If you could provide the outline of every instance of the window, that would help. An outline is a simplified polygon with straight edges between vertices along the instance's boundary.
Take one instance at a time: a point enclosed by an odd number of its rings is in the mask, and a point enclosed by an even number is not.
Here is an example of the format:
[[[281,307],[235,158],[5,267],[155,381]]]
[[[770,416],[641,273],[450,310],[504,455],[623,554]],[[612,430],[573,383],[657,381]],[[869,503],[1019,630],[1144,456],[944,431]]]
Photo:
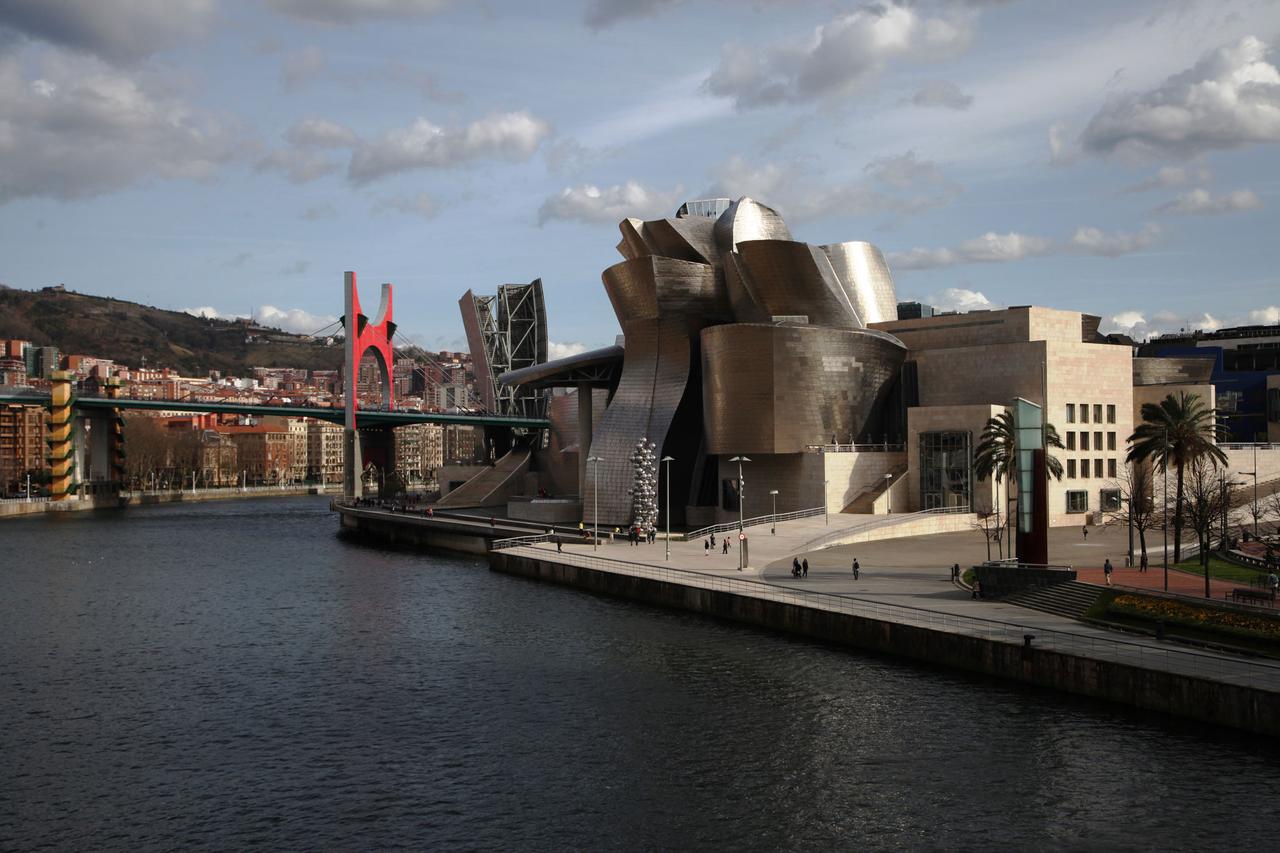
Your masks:
[[[1086,451],[1090,449],[1090,434],[1087,432],[1080,432],[1080,449]]]
[[[1066,491],[1067,513],[1085,513],[1088,509],[1088,492],[1081,490]]]
[[[1217,392],[1216,399],[1216,405],[1219,412],[1234,413],[1238,412],[1243,401],[1243,392],[1237,391],[1228,391],[1225,390]]]
[[[1116,406],[1113,404],[1107,404],[1107,423],[1112,424],[1116,423]]]
[[[1076,479],[1076,459],[1067,459],[1066,473],[1067,479]]]
[[[1080,460],[1079,475],[1081,479],[1088,479],[1090,470],[1089,462],[1088,458]]]
[[[971,433],[958,432],[928,432],[920,434],[920,484],[923,508],[928,509],[947,507],[968,507],[970,502],[972,475]]]
[[[1094,459],[1094,476],[1097,478],[1101,478],[1104,476],[1103,471],[1104,461],[1101,459]]]
[[[1093,421],[1096,423],[1102,423],[1102,404],[1093,404]]]
[[[1116,432],[1110,430],[1107,434],[1107,450],[1111,451],[1115,451],[1117,445]]]
[[[1094,434],[1094,449],[1099,451],[1103,449],[1103,433],[1097,430]]]
[[[1117,461],[1113,458],[1107,460],[1107,476],[1113,479],[1117,477]]]
[[[1118,511],[1121,507],[1121,492],[1117,489],[1104,489],[1099,492],[1100,500],[1100,508],[1104,511]]]
[[[1089,413],[1088,404],[1081,403],[1079,406],[1080,422],[1085,423],[1089,422]]]
[[[1076,435],[1074,431],[1068,431],[1066,434],[1066,449],[1071,450],[1076,450]]]
[[[1075,405],[1068,403],[1066,406],[1066,423],[1075,423]]]

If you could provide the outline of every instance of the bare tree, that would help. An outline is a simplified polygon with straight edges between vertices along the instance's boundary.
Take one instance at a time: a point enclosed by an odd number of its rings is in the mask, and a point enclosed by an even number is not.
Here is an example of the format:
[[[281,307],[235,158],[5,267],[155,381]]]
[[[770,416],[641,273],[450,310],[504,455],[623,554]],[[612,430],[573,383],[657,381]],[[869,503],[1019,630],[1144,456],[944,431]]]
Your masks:
[[[1126,527],[1131,524],[1139,539],[1141,559],[1147,558],[1146,532],[1160,527],[1163,522],[1162,508],[1155,495],[1155,479],[1151,463],[1145,461],[1131,463],[1123,467],[1118,478],[1110,482],[1109,486],[1119,492],[1120,500],[1117,507],[1104,511],[1107,518]]]
[[[1195,532],[1199,546],[1199,559],[1205,575],[1205,597],[1210,598],[1209,562],[1211,547],[1215,532],[1220,531],[1226,536],[1224,521],[1228,514],[1230,506],[1230,485],[1210,456],[1203,456],[1193,460],[1187,469],[1184,484],[1184,517],[1189,527]]]
[[[986,545],[987,561],[991,562],[992,544],[994,541],[997,546],[997,552],[1002,558],[1003,552],[1001,546],[1002,536],[1004,528],[998,521],[995,512],[979,514],[977,520],[971,523],[972,528],[983,533]]]

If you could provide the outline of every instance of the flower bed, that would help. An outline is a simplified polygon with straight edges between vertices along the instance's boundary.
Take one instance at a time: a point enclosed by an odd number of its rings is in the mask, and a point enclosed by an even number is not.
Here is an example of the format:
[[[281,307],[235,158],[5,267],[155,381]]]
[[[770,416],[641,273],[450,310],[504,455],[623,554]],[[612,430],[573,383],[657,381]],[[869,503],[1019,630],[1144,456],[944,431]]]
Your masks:
[[[1159,621],[1213,631],[1219,631],[1276,641],[1280,641],[1280,618],[1268,616],[1201,606],[1180,601],[1129,594],[1116,595],[1107,607],[1107,612],[1153,621]]]

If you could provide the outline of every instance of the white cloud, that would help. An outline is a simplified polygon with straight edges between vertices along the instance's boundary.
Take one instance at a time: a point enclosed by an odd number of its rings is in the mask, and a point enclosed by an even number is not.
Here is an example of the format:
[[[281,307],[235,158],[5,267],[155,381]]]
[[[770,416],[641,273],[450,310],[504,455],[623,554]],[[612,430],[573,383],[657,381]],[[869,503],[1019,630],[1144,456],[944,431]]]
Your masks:
[[[960,87],[954,82],[942,80],[927,81],[908,101],[917,107],[930,108],[941,108],[955,110],[966,110],[974,103],[974,97],[962,91]]]
[[[997,309],[1001,307],[990,300],[981,292],[963,288],[947,288],[929,295],[924,302],[941,311],[953,311],[964,312],[976,310],[984,310]]]
[[[291,182],[298,184],[308,183],[339,170],[341,164],[317,152],[296,147],[273,150],[258,160],[254,169],[259,172],[279,171],[285,174]]]
[[[554,360],[567,357],[587,351],[586,345],[579,342],[561,343],[552,341],[548,343],[548,356],[549,360]]]
[[[1150,91],[1113,98],[1090,120],[1081,138],[1086,150],[1103,154],[1117,153],[1135,156],[1163,156],[1188,157],[1212,150],[1280,142],[1280,71],[1267,60],[1268,45],[1252,35],[1205,54],[1192,68],[1170,77]]]
[[[293,145],[301,147],[336,148],[351,148],[358,144],[359,138],[355,131],[345,125],[322,118],[308,118],[295,123],[285,133],[286,140]]]
[[[1159,226],[1149,222],[1141,231],[1129,233],[1123,232],[1107,233],[1095,227],[1080,227],[1070,239],[1069,248],[1077,253],[1114,257],[1144,250],[1158,241],[1162,232]]]
[[[1217,214],[1256,209],[1262,207],[1262,200],[1251,190],[1238,190],[1216,197],[1202,187],[1183,194],[1157,208],[1159,212],[1190,215],[1205,214]]]
[[[1249,323],[1255,325],[1273,325],[1280,324],[1280,306],[1273,305],[1260,309],[1254,310],[1249,313]]]
[[[588,184],[565,188],[561,192],[546,199],[539,210],[538,219],[540,225],[552,220],[575,220],[594,223],[616,223],[628,217],[650,218],[673,215],[683,193],[682,187],[678,186],[668,191],[645,186],[635,181],[603,188]]]
[[[990,232],[952,247],[928,248],[915,248],[905,251],[888,253],[886,258],[892,270],[920,270],[941,268],[970,263],[1000,263],[1053,254],[1067,253],[1113,257],[1140,251],[1154,244],[1161,235],[1161,229],[1156,224],[1148,224],[1139,232],[1106,232],[1094,227],[1081,227],[1068,239],[1063,241],[1015,232],[1003,233]]]
[[[334,218],[338,214],[336,209],[332,204],[324,203],[309,206],[303,213],[302,218],[308,221],[318,221],[323,219]]]
[[[1139,193],[1157,189],[1182,186],[1195,181],[1203,183],[1209,180],[1211,176],[1209,170],[1203,167],[1193,168],[1174,166],[1166,166],[1157,170],[1155,174],[1148,178],[1122,189],[1121,193]]]
[[[1203,312],[1196,314],[1182,314],[1170,311],[1158,312],[1150,317],[1138,310],[1123,311],[1104,319],[1101,329],[1104,333],[1119,332],[1130,335],[1136,340],[1144,340],[1151,336],[1165,333],[1198,330],[1211,331],[1223,328],[1251,325],[1271,325],[1280,324],[1280,306],[1272,305],[1253,310],[1244,315],[1222,317]]]
[[[298,308],[281,309],[271,305],[263,305],[255,309],[255,318],[258,324],[279,329],[297,334],[310,334],[336,322],[337,316],[322,314],[314,314]],[[223,313],[210,306],[180,309],[185,313],[212,319],[234,320],[237,316],[233,313]]]
[[[208,179],[219,167],[239,154],[242,144],[238,127],[226,119],[194,109],[170,93],[167,86],[147,83],[150,78],[129,76],[88,58],[46,53],[31,79],[24,75],[23,66],[16,57],[0,57],[0,204],[22,197],[82,198],[120,189],[154,178]]]
[[[890,3],[862,8],[839,16],[820,26],[807,38],[789,41],[767,49],[730,44],[725,47],[720,63],[705,80],[705,88],[713,95],[732,99],[739,109],[766,106],[793,100],[803,100],[845,94],[877,75],[889,62],[899,59],[931,60],[953,55],[966,47],[972,35],[973,13],[958,9],[947,9],[945,16],[925,17],[913,7]]]
[[[1074,161],[1078,153],[1074,144],[1068,140],[1066,125],[1060,122],[1055,122],[1049,126],[1047,133],[1048,144],[1050,151],[1050,163],[1054,165],[1065,165]]]
[[[448,0],[267,0],[268,5],[280,12],[296,18],[322,23],[339,24],[350,24],[365,19],[405,18],[432,15],[448,5]]]
[[[584,23],[592,29],[603,29],[625,19],[649,17],[655,15],[664,7],[675,5],[681,0],[590,0],[584,14]]]
[[[437,214],[437,206],[433,198],[427,192],[420,192],[415,194],[406,196],[396,196],[380,199],[374,206],[374,212],[384,212],[391,211],[408,214],[415,214],[429,220]]]
[[[7,29],[35,39],[94,54],[109,61],[132,63],[203,32],[212,18],[215,0],[42,0],[6,0],[0,6],[0,36]]]
[[[445,168],[476,159],[500,159],[519,162],[529,159],[552,131],[549,123],[525,111],[494,114],[461,127],[442,128],[421,117],[406,128],[389,131],[377,139],[362,143],[353,151],[347,176],[355,183],[365,183],[394,173],[423,168]]]

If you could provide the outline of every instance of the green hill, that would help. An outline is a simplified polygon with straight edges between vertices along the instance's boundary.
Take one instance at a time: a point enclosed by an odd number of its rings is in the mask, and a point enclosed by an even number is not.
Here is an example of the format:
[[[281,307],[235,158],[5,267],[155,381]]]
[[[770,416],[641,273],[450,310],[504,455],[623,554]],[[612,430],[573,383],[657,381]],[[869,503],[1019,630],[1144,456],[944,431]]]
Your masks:
[[[0,338],[28,339],[38,346],[57,346],[62,353],[108,358],[130,367],[171,367],[186,375],[202,375],[214,369],[226,375],[244,375],[254,367],[287,367],[313,369],[339,369],[342,358],[342,346],[326,346],[305,336],[248,326],[244,322],[208,319],[106,297],[92,296],[54,288],[29,291],[0,287]]]

